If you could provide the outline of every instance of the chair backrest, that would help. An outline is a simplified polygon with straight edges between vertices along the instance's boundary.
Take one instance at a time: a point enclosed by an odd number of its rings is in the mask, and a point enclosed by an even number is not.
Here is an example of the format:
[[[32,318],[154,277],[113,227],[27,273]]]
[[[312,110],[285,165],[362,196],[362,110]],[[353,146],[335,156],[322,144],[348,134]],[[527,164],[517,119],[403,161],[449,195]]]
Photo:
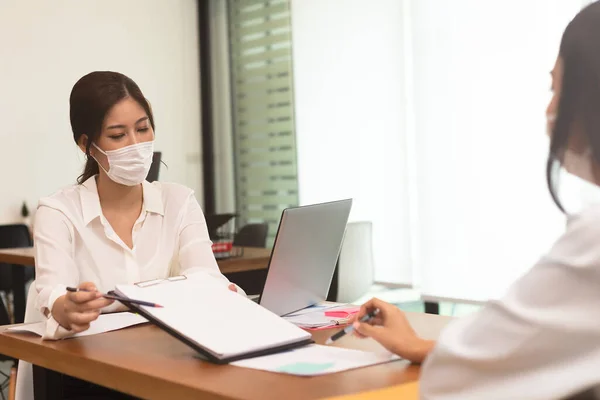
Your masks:
[[[33,245],[29,229],[26,224],[14,224],[10,225],[0,225],[0,248],[12,248],[29,247]]]
[[[268,223],[260,223],[258,224],[248,224],[242,227],[236,234],[234,238],[233,244],[234,246],[251,247],[258,247],[262,248],[266,247],[266,241],[268,233]]]
[[[227,227],[231,220],[237,216],[237,214],[229,213],[224,213],[222,214],[209,214],[205,215],[205,219],[207,224],[207,229],[211,240],[215,241],[223,238],[223,233],[231,235],[232,231],[227,231]],[[232,236],[225,236],[230,238]]]
[[[361,296],[365,295],[373,284],[374,280],[374,266],[372,248],[372,222],[352,222],[347,224],[346,231],[339,258],[338,265],[338,289],[336,301],[344,303],[349,303],[358,300]]]
[[[149,182],[153,182],[158,180],[159,176],[160,167],[161,161],[161,157],[162,153],[160,152],[154,152],[153,154],[152,161],[146,180]]]
[[[29,247],[33,245],[29,229],[26,224],[14,224],[10,225],[0,225],[0,248],[14,248]],[[0,263],[0,291],[12,290],[12,272],[10,264]],[[32,279],[33,271],[26,271],[26,280]]]

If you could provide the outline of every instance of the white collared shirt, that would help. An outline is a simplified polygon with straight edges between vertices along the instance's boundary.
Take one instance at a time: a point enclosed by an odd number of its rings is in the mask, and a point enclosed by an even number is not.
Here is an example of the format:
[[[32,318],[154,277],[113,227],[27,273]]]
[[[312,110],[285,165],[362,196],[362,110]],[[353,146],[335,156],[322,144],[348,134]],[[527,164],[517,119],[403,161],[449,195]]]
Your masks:
[[[591,388],[597,388],[600,382],[600,206],[595,205],[569,218],[566,231],[547,254],[527,273],[512,285],[505,296],[500,301],[491,301],[479,312],[452,322],[442,333],[435,348],[425,361],[420,378],[421,398],[429,400],[536,399],[562,399]]]
[[[36,288],[38,292],[36,306],[40,311],[51,310],[56,299],[65,294],[67,285],[75,287],[84,282],[93,282],[101,292],[106,292],[115,289],[116,284],[133,283],[183,274],[188,275],[206,273],[223,280],[224,285],[229,285],[228,280],[221,274],[213,254],[204,215],[191,189],[177,184],[156,182],[143,182],[143,207],[132,231],[133,249],[129,248],[113,230],[103,215],[98,195],[95,176],[80,185],[71,186],[40,200],[34,226],[34,239],[36,259]],[[68,335],[68,331],[59,326],[51,316],[47,323],[46,338],[60,338]],[[102,311],[107,312],[116,310],[120,305],[116,302]]]

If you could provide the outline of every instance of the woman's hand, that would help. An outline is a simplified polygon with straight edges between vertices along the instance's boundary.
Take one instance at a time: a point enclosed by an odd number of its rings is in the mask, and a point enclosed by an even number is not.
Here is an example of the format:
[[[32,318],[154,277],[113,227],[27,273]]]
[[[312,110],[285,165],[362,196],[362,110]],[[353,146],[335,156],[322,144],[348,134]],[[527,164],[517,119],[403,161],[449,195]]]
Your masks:
[[[420,339],[410,325],[405,315],[400,309],[393,305],[374,298],[363,305],[355,318],[354,322],[355,334],[360,337],[371,337],[390,351],[410,361],[419,363],[423,361],[433,348],[436,342]],[[375,310],[379,309],[379,314],[366,323],[357,322],[365,315]]]
[[[79,285],[79,289],[84,289],[88,291],[70,292],[58,298],[55,302],[52,309],[52,315],[57,322],[65,328],[77,333],[89,329],[91,322],[97,319],[100,314],[101,309],[113,303],[115,301],[103,298],[101,293],[97,291],[96,286],[90,282],[86,282]]]

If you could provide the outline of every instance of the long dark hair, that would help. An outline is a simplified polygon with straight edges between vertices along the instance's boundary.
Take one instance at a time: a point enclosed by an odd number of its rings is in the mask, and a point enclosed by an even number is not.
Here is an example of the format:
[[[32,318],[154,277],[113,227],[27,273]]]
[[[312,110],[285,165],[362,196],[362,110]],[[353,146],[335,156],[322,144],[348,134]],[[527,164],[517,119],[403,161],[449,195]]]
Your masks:
[[[562,61],[563,76],[557,113],[552,133],[546,171],[547,184],[552,198],[561,211],[565,211],[558,196],[557,181],[559,168],[564,159],[565,152],[570,142],[574,126],[583,134],[582,140],[590,147],[593,161],[600,164],[600,1],[596,1],[583,9],[569,24],[563,33],[559,52],[559,56]]]
[[[155,129],[153,115],[149,103],[136,83],[128,77],[120,73],[108,71],[96,71],[83,76],[74,86],[70,96],[70,120],[74,139],[77,145],[84,134],[88,137],[86,148],[86,162],[83,173],[77,178],[77,182],[81,184],[91,177],[99,173],[98,163],[90,156],[90,148],[93,142],[97,141],[106,115],[114,105],[125,98],[130,97],[137,101],[147,114],[151,127]]]

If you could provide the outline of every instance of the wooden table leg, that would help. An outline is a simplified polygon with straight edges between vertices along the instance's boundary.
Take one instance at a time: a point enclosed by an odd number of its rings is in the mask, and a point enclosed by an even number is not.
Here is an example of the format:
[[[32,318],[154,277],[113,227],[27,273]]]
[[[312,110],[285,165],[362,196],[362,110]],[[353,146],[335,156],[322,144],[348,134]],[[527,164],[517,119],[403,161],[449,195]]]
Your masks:
[[[15,400],[16,392],[16,374],[17,372],[16,367],[12,367],[10,373],[8,395],[8,400]]]

